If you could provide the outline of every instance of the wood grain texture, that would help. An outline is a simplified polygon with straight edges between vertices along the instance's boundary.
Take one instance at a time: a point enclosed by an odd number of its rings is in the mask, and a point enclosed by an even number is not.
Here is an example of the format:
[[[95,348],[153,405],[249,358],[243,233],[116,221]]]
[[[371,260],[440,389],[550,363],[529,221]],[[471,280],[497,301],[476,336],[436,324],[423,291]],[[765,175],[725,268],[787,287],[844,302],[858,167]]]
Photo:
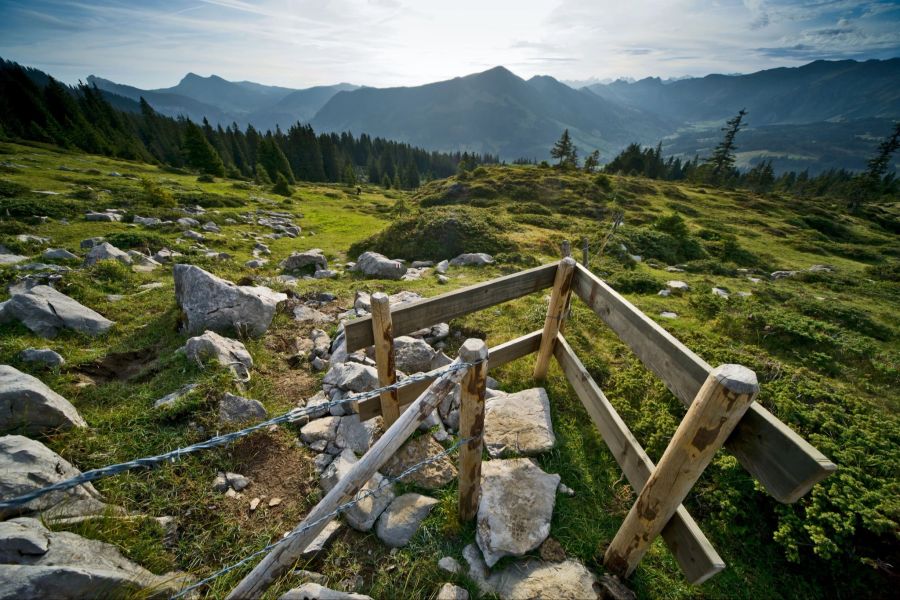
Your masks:
[[[570,384],[583,404],[606,444],[634,490],[640,492],[656,467],[604,394],[594,381],[565,339],[560,334],[555,350],[555,356]],[[667,546],[675,557],[689,583],[698,585],[722,570],[726,565],[683,505],[679,505],[674,515],[663,529],[661,534]]]
[[[533,378],[537,381],[541,381],[546,377],[557,336],[561,329],[563,321],[566,316],[572,289],[572,280],[576,262],[569,255],[560,261],[556,274],[544,325],[541,344],[537,354],[533,374]]]
[[[313,539],[321,532],[331,519],[321,520],[357,493],[383,464],[392,456],[462,378],[465,372],[461,370],[448,373],[433,383],[398,419],[370,449],[313,509],[294,531],[310,527],[276,547],[231,591],[227,598],[233,600],[260,597],[271,584],[290,569]]]
[[[460,361],[467,362],[484,361],[468,370],[461,383],[459,436],[464,439],[468,438],[467,442],[461,446],[459,460],[459,522],[467,522],[475,518],[477,512],[480,490],[485,408],[486,381],[488,369],[488,348],[483,340],[469,339],[459,351]]]
[[[379,292],[371,295],[371,311],[376,365],[380,388],[396,383],[395,357],[390,302],[386,294]],[[398,390],[394,389],[381,393],[379,400],[385,428],[391,426],[399,416],[399,409],[400,403]]]
[[[656,468],[651,474],[605,553],[604,564],[611,572],[624,578],[632,573],[654,540],[662,531],[714,456],[755,398],[759,390],[755,373],[741,365],[722,365],[713,370],[707,378],[670,441]]]
[[[540,344],[542,331],[538,330],[489,349],[489,363],[491,368],[495,368],[512,361],[536,352]],[[431,379],[423,382],[418,382],[399,389],[400,411],[404,411],[430,383]],[[381,409],[379,399],[373,398],[358,402],[358,410],[360,419],[364,421],[381,415]]]
[[[577,265],[573,287],[575,294],[591,307],[594,311],[638,357],[647,368],[656,374],[685,406],[690,405],[712,369],[707,363],[581,265]],[[726,448],[735,455],[747,471],[763,484],[768,492],[777,500],[784,503],[793,503],[803,496],[817,483],[835,471],[836,467],[829,459],[759,404],[753,403],[726,443]]]
[[[432,298],[425,299],[400,306],[392,310],[393,332],[395,336],[400,336],[440,322],[447,322],[454,318],[477,311],[548,288],[553,284],[558,262],[538,267],[471,286]],[[374,339],[372,333],[371,316],[349,322],[345,327],[348,353],[373,345]]]

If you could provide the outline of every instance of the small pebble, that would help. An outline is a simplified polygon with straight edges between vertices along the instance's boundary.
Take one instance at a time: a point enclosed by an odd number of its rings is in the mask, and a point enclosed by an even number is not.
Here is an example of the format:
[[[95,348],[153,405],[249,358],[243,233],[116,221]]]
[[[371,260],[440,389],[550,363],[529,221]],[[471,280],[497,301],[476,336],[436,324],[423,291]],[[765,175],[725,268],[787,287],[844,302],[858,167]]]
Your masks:
[[[269,507],[273,507],[278,505],[282,503],[282,499],[278,497],[274,497],[269,501],[268,505]]]
[[[260,502],[260,498],[254,498],[250,503],[250,511],[255,511],[257,508]]]

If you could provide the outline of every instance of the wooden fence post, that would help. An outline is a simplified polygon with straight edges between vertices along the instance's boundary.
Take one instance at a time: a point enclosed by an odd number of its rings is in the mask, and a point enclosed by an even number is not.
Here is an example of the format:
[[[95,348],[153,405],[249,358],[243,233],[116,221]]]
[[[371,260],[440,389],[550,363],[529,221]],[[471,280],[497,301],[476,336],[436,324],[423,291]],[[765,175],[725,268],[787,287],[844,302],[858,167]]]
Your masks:
[[[723,444],[755,398],[759,390],[755,373],[742,365],[726,364],[718,367],[711,372],[685,415],[658,464],[648,480],[605,553],[604,564],[612,572],[623,577],[631,574],[653,541],[661,532],[718,450]]]
[[[562,257],[565,258],[571,256],[571,245],[569,240],[563,240],[560,245]]]
[[[533,374],[534,380],[541,380],[545,378],[558,334],[560,330],[561,323],[565,316],[572,290],[572,282],[576,261],[570,257],[565,257],[558,265],[548,311],[546,317],[540,346]]]
[[[488,349],[485,341],[469,338],[459,350],[459,359],[464,362],[484,361],[469,369],[461,383],[459,436],[464,439],[468,438],[467,442],[461,446],[459,461],[459,521],[466,522],[475,517],[479,500],[484,426],[486,381],[488,369]]]
[[[294,530],[295,534],[277,546],[254,567],[227,596],[227,600],[241,600],[260,597],[271,584],[293,566],[308,546],[330,521],[329,516],[363,487],[380,467],[390,459],[420,425],[463,378],[465,372],[458,370],[445,373],[429,386],[381,437],[351,468],[308,514],[301,524]]]
[[[375,358],[380,386],[386,386],[396,383],[396,376],[392,321],[389,298],[386,294],[378,292],[371,295],[371,307],[372,325],[375,353]],[[399,418],[399,393],[397,389],[384,392],[380,395],[381,411],[385,428],[389,427]]]
[[[582,263],[585,268],[589,268],[589,242],[586,236],[582,241],[582,255],[583,259]]]

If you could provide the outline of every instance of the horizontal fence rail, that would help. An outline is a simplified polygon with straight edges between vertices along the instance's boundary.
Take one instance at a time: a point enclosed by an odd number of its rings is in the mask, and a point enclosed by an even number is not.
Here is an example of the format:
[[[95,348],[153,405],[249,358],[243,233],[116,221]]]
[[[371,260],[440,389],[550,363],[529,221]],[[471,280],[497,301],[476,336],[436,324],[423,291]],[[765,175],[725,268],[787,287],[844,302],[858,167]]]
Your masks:
[[[577,265],[574,286],[575,292],[618,336],[638,357],[646,367],[656,374],[685,406],[689,406],[713,368],[583,266]],[[758,403],[753,402],[726,443],[726,448],[737,458],[747,471],[757,479],[776,500],[785,503],[795,502],[804,495],[817,483],[836,470],[834,463]]]
[[[400,305],[391,311],[394,336],[401,336],[438,323],[443,322],[548,288],[553,285],[558,263],[553,263],[498,278],[435,297]],[[374,341],[371,317],[365,317],[350,322],[345,326],[347,351],[352,352],[373,345]]]

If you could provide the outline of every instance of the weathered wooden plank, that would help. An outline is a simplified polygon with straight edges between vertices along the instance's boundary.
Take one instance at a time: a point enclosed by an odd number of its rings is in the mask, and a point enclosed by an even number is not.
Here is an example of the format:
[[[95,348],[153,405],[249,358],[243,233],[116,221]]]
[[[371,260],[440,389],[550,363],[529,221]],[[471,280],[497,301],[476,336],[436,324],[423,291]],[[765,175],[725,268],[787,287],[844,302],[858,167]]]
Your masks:
[[[386,294],[379,292],[371,295],[371,311],[376,363],[380,388],[396,383],[395,355],[393,339],[392,322],[389,299]],[[385,427],[390,427],[396,420],[399,415],[399,392],[395,389],[381,393],[380,397],[381,413],[383,417]]]
[[[459,350],[459,359],[464,362],[484,361],[469,369],[461,383],[459,434],[461,438],[469,440],[460,447],[459,464],[459,475],[458,508],[460,522],[472,521],[476,516],[480,494],[485,408],[486,381],[488,369],[488,349],[484,341],[470,338]]]
[[[586,409],[605,442],[634,490],[639,492],[644,486],[655,468],[653,463],[617,412],[594,381],[565,339],[560,334],[554,353],[567,379]],[[722,570],[726,565],[684,507],[680,505],[662,532],[662,537],[679,564],[688,582],[698,585]]]
[[[711,372],[670,441],[658,464],[642,489],[605,553],[604,564],[612,573],[624,578],[631,575],[652,543],[669,521],[760,391],[755,372],[740,365],[726,364],[718,367]]]
[[[392,311],[393,331],[395,336],[403,335],[440,322],[446,322],[454,318],[477,311],[551,287],[553,283],[558,263],[552,263],[478,284],[432,298],[425,299],[400,306]],[[349,353],[373,344],[371,316],[352,321],[345,326],[347,347]]]
[[[489,349],[489,362],[490,368],[495,368],[522,357],[536,352],[540,344],[542,331],[538,330]],[[421,381],[399,389],[400,412],[403,412],[418,396],[430,384],[431,380]],[[381,415],[380,402],[378,398],[363,400],[357,404],[360,419],[364,421]]]
[[[271,584],[291,568],[311,541],[321,532],[331,519],[326,517],[347,501],[364,486],[379,468],[392,456],[462,378],[466,371],[453,371],[435,381],[414,403],[412,409],[404,412],[398,419],[335,486],[318,503],[295,529],[296,535],[274,548],[226,597],[231,600],[261,597]]]
[[[576,262],[570,256],[566,255],[559,264],[556,274],[544,325],[541,344],[537,356],[533,373],[533,378],[538,381],[543,380],[546,376],[558,334],[561,330],[562,324],[567,314],[572,288],[572,279]]]
[[[657,375],[685,406],[690,405],[713,368],[611,288],[581,265],[577,265],[574,280],[574,291],[635,353],[645,366]],[[734,454],[749,473],[759,480],[776,500],[785,503],[795,502],[809,491],[811,487],[835,471],[836,467],[831,461],[786,425],[757,403],[753,403],[726,443],[726,448]]]

